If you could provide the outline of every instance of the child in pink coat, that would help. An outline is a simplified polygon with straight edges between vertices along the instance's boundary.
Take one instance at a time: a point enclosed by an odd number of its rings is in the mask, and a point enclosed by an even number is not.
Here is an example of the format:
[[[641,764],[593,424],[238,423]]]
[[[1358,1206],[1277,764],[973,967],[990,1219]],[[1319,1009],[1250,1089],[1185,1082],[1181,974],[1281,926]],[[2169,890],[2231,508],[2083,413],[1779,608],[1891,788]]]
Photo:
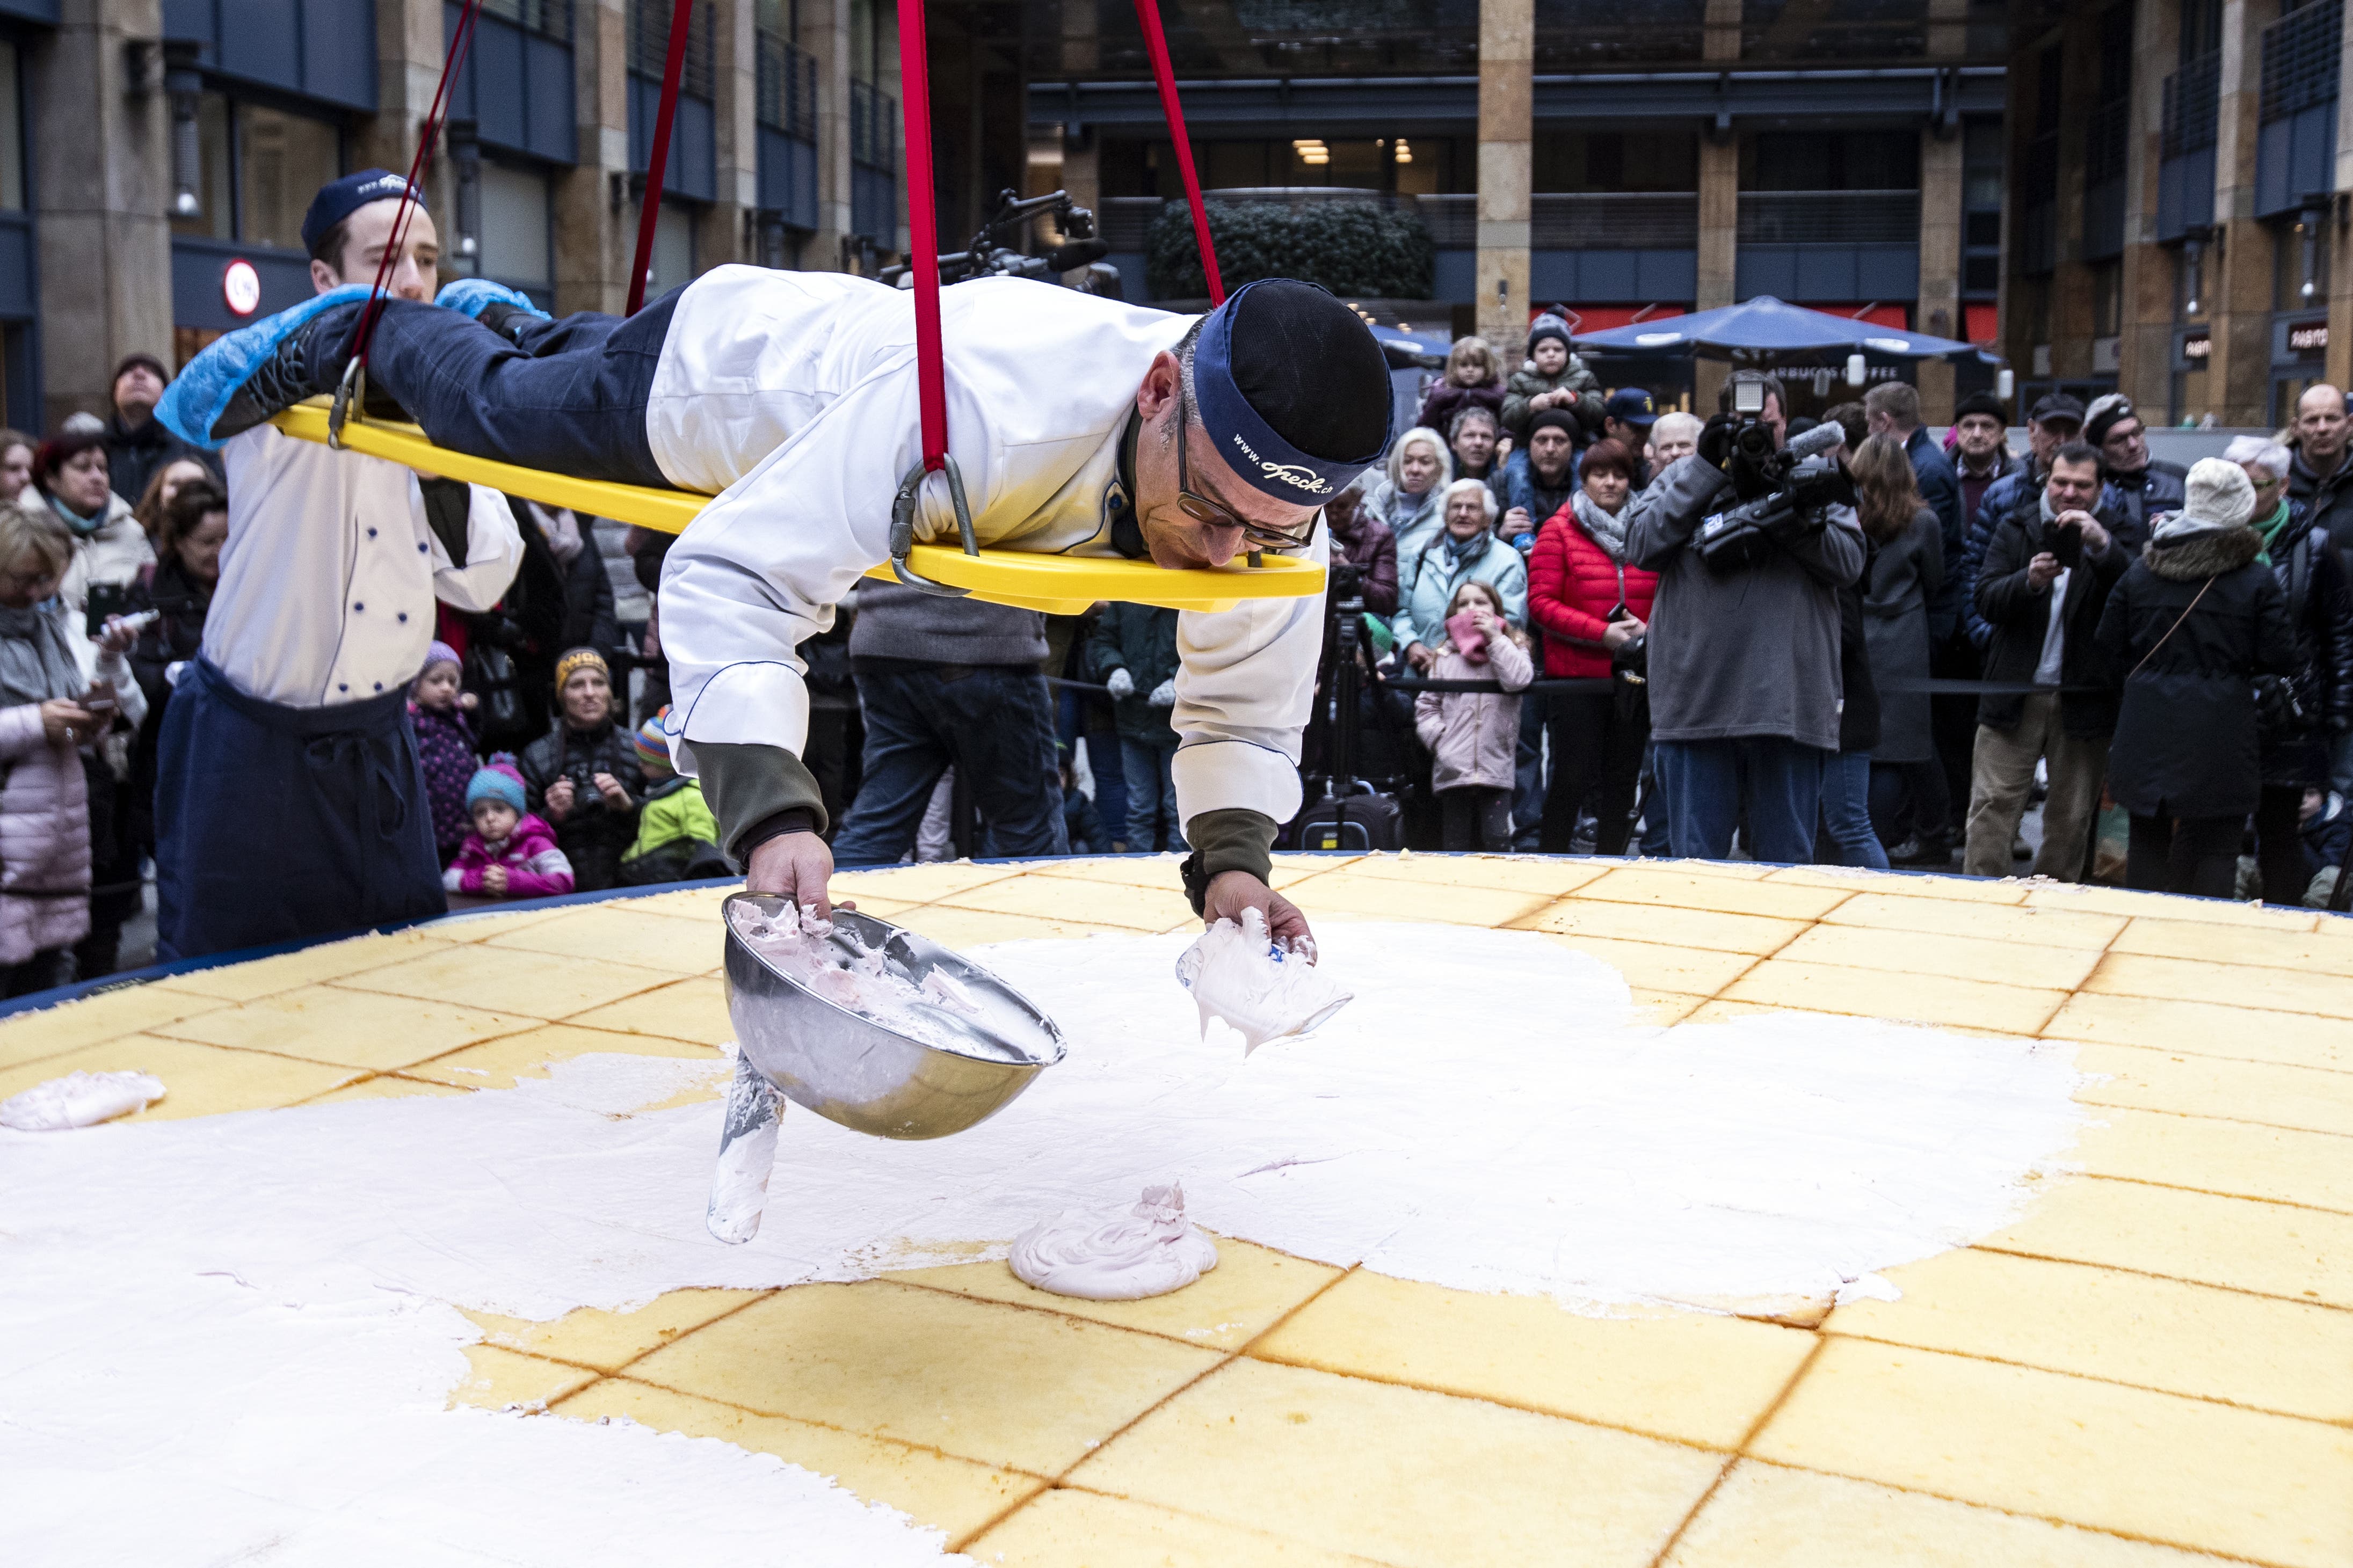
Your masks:
[[[1502,692],[1422,691],[1416,696],[1416,732],[1433,757],[1433,785],[1441,814],[1442,848],[1450,852],[1509,850],[1513,830],[1511,816],[1522,691],[1533,681],[1535,667],[1525,635],[1508,623],[1501,596],[1491,584],[1470,580],[1461,584],[1448,607],[1445,639],[1429,673],[1440,680],[1495,680]]]
[[[450,892],[501,899],[531,899],[573,892],[575,877],[568,858],[557,846],[551,826],[525,810],[524,784],[510,753],[500,753],[475,773],[467,789],[466,805],[474,826],[444,875],[444,888]]]

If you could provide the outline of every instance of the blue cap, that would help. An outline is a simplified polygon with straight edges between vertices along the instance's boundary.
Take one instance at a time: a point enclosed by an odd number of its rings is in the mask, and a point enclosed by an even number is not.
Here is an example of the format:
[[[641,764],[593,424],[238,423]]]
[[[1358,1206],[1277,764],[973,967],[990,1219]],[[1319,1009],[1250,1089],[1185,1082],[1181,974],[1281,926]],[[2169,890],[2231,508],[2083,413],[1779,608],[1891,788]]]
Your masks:
[[[1652,397],[1647,390],[1637,388],[1624,388],[1609,397],[1605,411],[1606,416],[1631,426],[1647,426],[1654,421],[1656,416]]]
[[[359,207],[381,200],[396,199],[406,194],[420,206],[425,205],[424,194],[411,186],[404,176],[378,167],[345,175],[322,186],[309,205],[300,234],[306,250],[315,250],[322,238]]]
[[[1385,452],[1393,417],[1389,376],[1382,352],[1361,318],[1321,288],[1290,279],[1269,279],[1240,288],[1205,320],[1193,356],[1193,381],[1201,423],[1219,454],[1251,487],[1274,499],[1297,505],[1317,505],[1345,488]],[[1255,406],[1237,374],[1234,321],[1247,301],[1254,310],[1248,352],[1250,381],[1273,406]],[[1303,449],[1279,433],[1272,420],[1313,435],[1303,436],[1363,456],[1327,457]]]

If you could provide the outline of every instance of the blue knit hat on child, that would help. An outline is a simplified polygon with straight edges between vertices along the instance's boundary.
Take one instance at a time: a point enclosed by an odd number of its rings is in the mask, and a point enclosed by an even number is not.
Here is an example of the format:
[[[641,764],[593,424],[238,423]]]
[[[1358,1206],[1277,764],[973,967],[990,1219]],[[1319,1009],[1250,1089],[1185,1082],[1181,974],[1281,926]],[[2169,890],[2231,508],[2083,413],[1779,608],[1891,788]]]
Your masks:
[[[526,799],[523,783],[513,764],[515,760],[511,753],[500,752],[472,775],[466,792],[466,806],[470,812],[478,802],[487,798],[503,801],[520,815],[526,811]]]

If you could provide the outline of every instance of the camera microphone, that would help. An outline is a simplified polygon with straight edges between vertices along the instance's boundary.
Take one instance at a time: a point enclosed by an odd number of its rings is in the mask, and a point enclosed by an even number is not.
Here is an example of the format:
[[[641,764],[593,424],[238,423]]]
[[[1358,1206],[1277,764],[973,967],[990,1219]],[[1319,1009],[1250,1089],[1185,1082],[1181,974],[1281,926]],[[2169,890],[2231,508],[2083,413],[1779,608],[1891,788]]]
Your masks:
[[[1785,450],[1786,458],[1794,464],[1829,451],[1844,442],[1847,437],[1842,426],[1834,421],[1826,421],[1790,439]]]

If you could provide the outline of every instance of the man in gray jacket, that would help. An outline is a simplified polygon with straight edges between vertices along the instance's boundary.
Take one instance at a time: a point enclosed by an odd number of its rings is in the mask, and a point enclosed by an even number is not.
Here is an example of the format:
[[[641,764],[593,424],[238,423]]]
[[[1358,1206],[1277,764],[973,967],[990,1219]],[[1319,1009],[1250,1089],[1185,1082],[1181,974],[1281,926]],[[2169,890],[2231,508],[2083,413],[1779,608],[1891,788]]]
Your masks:
[[[1702,436],[1699,453],[1676,462],[1630,504],[1629,557],[1660,576],[1648,636],[1648,679],[1656,766],[1676,856],[1725,859],[1745,815],[1746,848],[1759,861],[1802,863],[1813,860],[1822,767],[1838,748],[1841,696],[1838,590],[1860,577],[1865,548],[1852,508],[1832,505],[1815,525],[1785,529],[1749,565],[1720,574],[1689,544],[1703,521],[1736,504],[1733,481],[1716,463],[1729,451],[1730,419],[1720,415]]]
[[[861,784],[832,848],[837,862],[849,866],[894,863],[914,846],[927,804],[946,768],[955,765],[998,854],[1019,857],[1067,855],[1068,843],[1058,779],[1050,699],[1039,666],[1048,649],[1043,617],[1035,612],[969,599],[936,598],[894,584],[861,582],[849,646],[865,725]]]

